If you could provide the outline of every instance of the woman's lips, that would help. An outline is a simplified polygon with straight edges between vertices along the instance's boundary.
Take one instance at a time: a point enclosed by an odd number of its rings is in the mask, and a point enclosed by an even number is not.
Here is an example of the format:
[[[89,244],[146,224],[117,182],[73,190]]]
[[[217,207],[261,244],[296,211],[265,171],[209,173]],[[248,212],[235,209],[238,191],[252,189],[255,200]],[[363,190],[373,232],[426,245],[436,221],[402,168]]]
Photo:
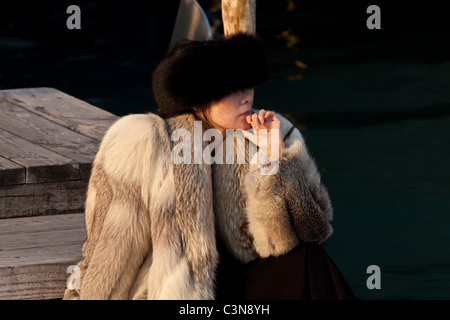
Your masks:
[[[251,115],[251,111],[248,111],[242,114],[240,115],[242,116],[246,116],[244,117]]]

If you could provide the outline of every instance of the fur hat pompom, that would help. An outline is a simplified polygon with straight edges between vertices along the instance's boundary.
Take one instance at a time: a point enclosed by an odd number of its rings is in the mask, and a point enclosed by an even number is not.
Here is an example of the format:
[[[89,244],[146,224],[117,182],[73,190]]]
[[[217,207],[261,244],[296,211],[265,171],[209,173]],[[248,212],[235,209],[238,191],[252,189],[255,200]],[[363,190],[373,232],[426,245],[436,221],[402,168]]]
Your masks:
[[[165,58],[158,66],[152,76],[152,83],[154,95],[162,116],[176,114],[192,110],[193,107],[205,105],[223,98],[230,94],[261,85],[266,81],[268,74],[267,60],[264,47],[260,38],[255,35],[243,33],[238,33],[231,36],[216,39],[200,41],[194,40],[181,40],[174,44]]]

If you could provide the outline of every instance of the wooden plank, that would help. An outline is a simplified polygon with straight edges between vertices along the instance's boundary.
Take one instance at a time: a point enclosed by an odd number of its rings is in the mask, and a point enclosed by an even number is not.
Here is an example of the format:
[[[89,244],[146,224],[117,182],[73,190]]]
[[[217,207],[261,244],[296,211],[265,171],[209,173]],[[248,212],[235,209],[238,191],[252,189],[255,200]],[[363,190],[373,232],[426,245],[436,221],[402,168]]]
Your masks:
[[[26,248],[4,251],[0,251],[0,262],[1,260],[0,270],[4,268],[16,268],[29,265],[43,265],[56,263],[79,262],[82,258],[82,246],[86,238],[84,235],[85,231],[80,229],[78,232],[79,236],[79,242],[61,245],[46,246],[35,248]]]
[[[84,213],[78,213],[69,215],[8,219],[0,220],[0,299],[57,299],[62,297],[66,286],[68,276],[67,269],[70,265],[74,265],[82,259],[82,246],[86,237]]]
[[[6,235],[0,236],[0,242],[2,246],[2,250],[0,253],[0,259],[4,258],[3,253],[10,250],[20,251],[21,249],[38,248],[51,246],[64,246],[79,242],[80,233],[78,229],[74,230],[68,229],[70,230],[52,230],[44,232],[36,231],[38,232],[31,232]],[[0,263],[0,267],[6,262],[2,260]],[[41,236],[45,232],[45,237]]]
[[[113,122],[120,117],[96,107],[86,102],[69,95],[56,89],[43,87],[44,88],[33,88],[4,90],[0,91],[0,98],[13,103],[29,111],[40,115],[70,129],[98,140],[102,139],[104,134]]]
[[[84,219],[84,213],[77,213],[73,214],[65,214],[49,216],[41,216],[21,218],[4,219],[0,221],[0,237],[2,236],[23,233],[28,233],[45,232],[57,230],[67,230],[84,228],[85,224]]]
[[[5,185],[12,185],[25,183],[26,177],[26,170],[24,167],[1,156],[1,152],[2,144],[0,144],[0,186]]]
[[[37,183],[54,181],[79,179],[80,175],[79,164],[72,160],[52,151],[34,144],[0,128],[0,156],[7,158],[21,165],[26,168],[26,176],[25,183]],[[5,183],[0,182],[1,185],[5,185]]]
[[[75,180],[71,181],[52,182],[39,184],[27,184],[12,186],[0,186],[0,219],[4,218],[25,217],[43,215],[51,215],[63,213],[65,214],[84,211],[84,206],[88,184],[88,180]]]
[[[0,126],[1,128],[42,147],[44,147],[61,155],[76,161],[80,164],[80,174],[81,178],[88,178],[90,174],[90,170],[91,164],[99,147],[99,141],[78,133],[40,116],[26,110],[3,99],[0,106],[1,108]]]
[[[46,263],[59,263],[64,262],[74,257],[71,255],[67,257],[61,248],[82,244],[86,238],[84,213],[73,214],[46,216],[6,219],[0,220],[0,242],[1,246],[0,255],[0,268],[7,267],[14,267]]]
[[[70,275],[66,271],[69,265],[75,265],[77,261],[69,261],[69,262],[57,264],[50,264],[27,266],[16,268],[0,268],[0,300],[36,300],[59,299],[63,297],[67,279]]]

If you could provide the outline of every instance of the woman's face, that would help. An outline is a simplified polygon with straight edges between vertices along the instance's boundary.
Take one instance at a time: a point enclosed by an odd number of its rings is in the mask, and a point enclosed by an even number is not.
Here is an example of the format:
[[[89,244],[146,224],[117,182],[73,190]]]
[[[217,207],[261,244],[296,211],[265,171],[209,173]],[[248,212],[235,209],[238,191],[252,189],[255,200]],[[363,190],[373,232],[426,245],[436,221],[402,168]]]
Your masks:
[[[253,104],[254,94],[254,89],[250,89],[245,91],[241,91],[230,95],[218,101],[213,102],[207,110],[209,120],[216,128],[224,132],[227,129],[240,129],[247,130],[250,128],[250,124],[246,121],[246,117],[251,114],[251,109]]]

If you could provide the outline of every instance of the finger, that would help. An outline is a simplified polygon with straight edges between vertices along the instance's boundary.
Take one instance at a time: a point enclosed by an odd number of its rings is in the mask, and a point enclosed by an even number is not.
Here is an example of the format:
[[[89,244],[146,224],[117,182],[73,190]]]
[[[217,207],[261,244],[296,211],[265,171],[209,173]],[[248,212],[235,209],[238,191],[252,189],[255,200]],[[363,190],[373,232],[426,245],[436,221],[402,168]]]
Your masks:
[[[266,113],[266,118],[267,116],[266,120],[269,117],[271,117],[272,120],[274,125],[277,126],[279,125],[280,129],[281,127],[281,122],[277,116],[275,112],[271,111],[270,111]]]
[[[248,124],[250,124],[252,120],[251,116],[249,114],[247,117],[246,115],[246,120]]]
[[[243,133],[245,138],[252,142],[256,145],[257,145],[257,136],[253,134],[247,130],[242,130]]]
[[[252,120],[251,124],[255,131],[259,131],[260,127],[260,123],[258,118],[258,114],[254,113],[253,115],[252,113]]]
[[[259,118],[261,124],[264,125],[264,116],[266,112],[264,109],[261,109],[259,112],[258,118]]]
[[[253,121],[250,123],[253,129],[254,133],[258,134],[257,133],[259,132],[259,128],[258,130],[257,128],[254,121]]]
[[[267,111],[264,116],[265,120],[266,119],[269,117],[276,117],[276,114],[272,111]]]
[[[274,122],[280,125],[281,128],[281,122],[275,113],[274,114],[272,118]]]

